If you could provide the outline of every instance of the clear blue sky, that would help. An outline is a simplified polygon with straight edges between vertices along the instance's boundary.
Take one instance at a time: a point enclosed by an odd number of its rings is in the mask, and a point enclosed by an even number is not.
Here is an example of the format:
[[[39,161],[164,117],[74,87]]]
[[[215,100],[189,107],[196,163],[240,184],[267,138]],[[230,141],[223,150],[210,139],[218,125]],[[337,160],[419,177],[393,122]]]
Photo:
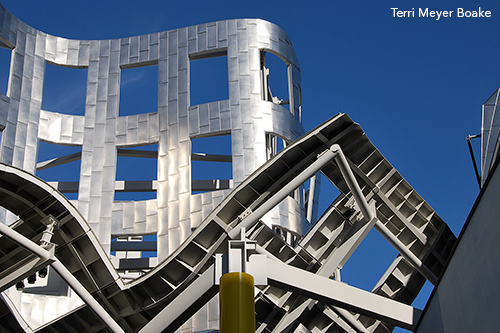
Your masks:
[[[479,191],[465,139],[467,135],[481,133],[481,105],[500,85],[500,69],[498,57],[500,53],[500,2],[487,0],[475,1],[294,1],[131,1],[3,0],[2,4],[16,16],[31,26],[51,34],[74,39],[101,39],[127,37],[231,18],[261,18],[277,24],[288,34],[293,44],[301,66],[303,99],[302,108],[304,126],[307,131],[339,112],[344,112],[361,125],[375,146],[450,226],[457,236]],[[381,253],[393,253],[382,244],[374,248],[367,246],[359,250],[359,265],[346,266],[343,278],[349,283],[370,289],[393,259],[396,252],[383,259]],[[477,11],[479,7],[492,13],[490,18],[456,18],[457,7]],[[418,8],[433,10],[454,10],[451,18],[418,18]],[[415,10],[415,18],[393,18],[393,6],[405,10]],[[369,235],[375,243],[379,241],[377,235]],[[323,198],[326,206],[334,198]],[[370,267],[381,263],[380,271]],[[478,140],[475,152],[479,154]]]

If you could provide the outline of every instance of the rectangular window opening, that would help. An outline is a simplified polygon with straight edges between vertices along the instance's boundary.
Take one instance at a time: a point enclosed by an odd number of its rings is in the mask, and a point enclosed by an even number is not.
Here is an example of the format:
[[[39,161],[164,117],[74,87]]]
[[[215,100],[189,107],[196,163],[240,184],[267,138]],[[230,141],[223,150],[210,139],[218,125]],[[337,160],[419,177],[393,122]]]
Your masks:
[[[190,57],[190,106],[198,105],[216,101],[227,100],[229,99],[228,77],[228,67],[227,50],[215,52],[200,55],[195,55]]]
[[[88,72],[86,68],[66,67],[56,65],[50,63],[46,63],[44,83],[42,103],[42,109],[48,111],[72,115],[84,115],[85,111],[87,80],[87,74]]]
[[[289,65],[279,57],[270,52],[261,51],[261,65],[262,87],[262,96],[263,100],[272,102],[282,106],[291,111],[290,104],[290,86],[291,78]]]
[[[111,260],[122,278],[126,280],[132,280],[143,275],[156,266],[158,262],[157,255],[157,234],[151,234],[149,235],[115,236],[111,236]]]
[[[227,134],[213,136],[192,138],[191,141],[191,183],[192,193],[198,193],[214,191],[232,188],[232,154],[231,135]]]
[[[154,144],[131,148],[118,148],[117,153],[116,178],[115,187],[115,201],[138,201],[143,200],[156,199],[156,183],[158,171],[157,161],[158,153],[158,144]]]
[[[56,188],[70,200],[78,200],[78,187],[80,174],[81,158],[81,146],[71,146],[56,144],[40,141],[38,149],[38,155],[36,172],[36,176],[48,182]]]
[[[8,86],[10,71],[10,67],[12,54],[12,50],[2,47],[0,47],[0,93],[7,95]]]
[[[158,109],[158,64],[146,66],[122,68],[121,72],[120,87],[120,100],[119,115],[123,116],[140,114],[156,112]]]

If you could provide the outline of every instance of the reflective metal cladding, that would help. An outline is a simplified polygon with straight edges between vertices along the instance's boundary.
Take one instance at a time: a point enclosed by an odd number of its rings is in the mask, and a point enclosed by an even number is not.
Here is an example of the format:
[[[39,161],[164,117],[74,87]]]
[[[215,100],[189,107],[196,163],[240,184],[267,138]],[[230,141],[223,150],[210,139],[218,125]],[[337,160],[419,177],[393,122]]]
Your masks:
[[[35,174],[37,169],[76,160],[80,161],[79,183],[51,183],[60,190],[77,191],[78,199],[73,203],[90,226],[105,251],[110,254],[112,237],[125,237],[157,235],[157,254],[159,262],[173,252],[225,197],[235,187],[280,149],[303,134],[301,122],[300,68],[289,37],[274,24],[259,19],[244,19],[221,21],[140,36],[109,40],[73,40],[50,35],[28,26],[0,6],[0,46],[13,50],[7,96],[0,96],[0,124],[4,128],[0,149],[0,161]],[[132,201],[115,201],[115,191],[123,190],[134,182],[116,182],[117,158],[125,149],[157,143],[158,177],[149,184],[134,184],[156,193],[156,199]],[[47,64],[87,69],[85,115],[70,115],[65,109],[42,110],[44,79]],[[230,134],[231,147],[232,179],[219,181],[209,179],[208,183],[193,182],[191,178],[192,159],[191,139]],[[155,65],[158,70],[158,97],[157,110],[122,116],[120,101],[121,74],[125,69]],[[223,56],[227,61],[228,99],[196,105],[190,103],[190,64],[195,60]],[[305,218],[303,195],[290,196],[265,216],[264,222],[293,238],[301,236],[310,223]],[[265,59],[271,56],[277,57],[286,65],[288,81],[284,82],[289,96],[275,96],[271,88],[272,76]],[[75,156],[62,156],[53,161],[37,161],[39,141],[81,147],[81,152]],[[34,315],[45,311],[41,308],[30,317],[34,325],[46,323],[50,316]],[[72,307],[57,305],[59,313]],[[6,220],[14,218],[4,212]],[[206,192],[195,193],[200,188]]]

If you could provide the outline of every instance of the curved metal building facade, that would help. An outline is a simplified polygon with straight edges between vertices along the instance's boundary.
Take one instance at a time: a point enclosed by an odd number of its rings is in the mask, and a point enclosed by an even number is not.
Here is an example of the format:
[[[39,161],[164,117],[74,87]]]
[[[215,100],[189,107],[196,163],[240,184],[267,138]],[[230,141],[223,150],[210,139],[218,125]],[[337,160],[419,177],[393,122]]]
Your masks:
[[[81,146],[81,172],[78,188],[78,209],[91,226],[105,249],[109,250],[111,236],[157,233],[159,258],[164,258],[178,246],[221,200],[228,191],[220,190],[202,194],[191,194],[191,138],[231,134],[233,177],[226,187],[237,185],[266,161],[270,135],[278,136],[290,142],[303,134],[300,118],[300,69],[291,43],[285,33],[275,25],[261,20],[234,20],[217,22],[146,35],[121,39],[92,41],[70,40],[49,35],[32,28],[5,12],[2,33],[3,43],[13,48],[9,92],[2,108],[10,110],[1,145],[1,161],[35,174],[38,140],[59,144]],[[158,144],[157,199],[138,202],[114,202],[117,149],[152,144]],[[41,110],[46,62],[62,66],[88,69],[85,116],[66,115],[64,110]],[[120,75],[123,69],[153,65],[158,66],[158,110],[148,113],[138,110],[136,115],[120,116]],[[190,105],[190,60],[226,55],[228,64],[229,99],[198,105]],[[290,83],[289,110],[281,105],[264,99],[263,91],[267,92],[265,66],[262,57],[266,51],[276,54],[287,63]],[[303,214],[298,202],[291,200],[286,202],[292,218],[278,212],[271,215],[269,225],[282,225],[297,233],[302,234]]]

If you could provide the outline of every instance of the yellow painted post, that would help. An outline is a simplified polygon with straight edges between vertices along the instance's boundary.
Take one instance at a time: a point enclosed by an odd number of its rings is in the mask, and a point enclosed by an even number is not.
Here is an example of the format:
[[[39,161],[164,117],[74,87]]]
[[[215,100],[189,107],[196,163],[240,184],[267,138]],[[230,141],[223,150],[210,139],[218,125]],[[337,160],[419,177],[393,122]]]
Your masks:
[[[219,333],[255,333],[255,314],[254,291],[254,279],[252,275],[242,272],[231,272],[223,275],[220,280],[219,299],[220,312],[219,329]]]

